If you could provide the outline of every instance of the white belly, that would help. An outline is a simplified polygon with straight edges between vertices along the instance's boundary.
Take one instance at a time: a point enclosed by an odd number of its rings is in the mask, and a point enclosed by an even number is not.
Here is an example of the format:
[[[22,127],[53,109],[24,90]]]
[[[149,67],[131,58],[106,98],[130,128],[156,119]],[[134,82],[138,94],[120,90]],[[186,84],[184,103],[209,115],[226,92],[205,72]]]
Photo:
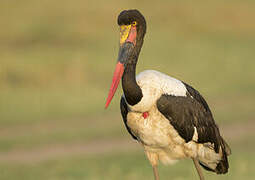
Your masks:
[[[127,124],[131,130],[134,135],[138,138],[139,142],[143,145],[146,152],[156,153],[161,161],[166,164],[171,163],[176,160],[188,157],[195,157],[197,152],[197,144],[192,141],[186,144],[185,141],[178,133],[173,127],[170,123],[158,110],[155,104],[162,94],[166,94],[176,96],[186,96],[187,91],[185,85],[181,81],[156,71],[148,70],[141,73],[137,77],[137,82],[141,89],[143,94],[143,97],[140,102],[133,106],[128,105],[130,111],[127,116]],[[145,119],[142,115],[143,112],[149,112],[149,116]]]
[[[168,146],[170,142],[169,141],[169,121],[164,118],[155,112],[151,111],[150,110],[149,115],[146,119],[142,116],[142,113],[134,112],[129,112],[127,118],[127,122],[132,131],[139,139],[144,145],[146,145],[154,147],[164,147]],[[175,136],[174,133],[173,136]]]
[[[144,147],[146,151],[157,153],[159,155],[159,159],[164,163],[170,163],[175,160],[181,159],[189,156],[187,153],[185,146],[187,143],[181,138],[177,132],[170,123],[168,119],[167,119],[158,111],[156,106],[149,111],[149,115],[146,119],[142,117],[142,113],[134,112],[129,112],[127,118],[127,123],[133,134],[137,137],[139,141]]]

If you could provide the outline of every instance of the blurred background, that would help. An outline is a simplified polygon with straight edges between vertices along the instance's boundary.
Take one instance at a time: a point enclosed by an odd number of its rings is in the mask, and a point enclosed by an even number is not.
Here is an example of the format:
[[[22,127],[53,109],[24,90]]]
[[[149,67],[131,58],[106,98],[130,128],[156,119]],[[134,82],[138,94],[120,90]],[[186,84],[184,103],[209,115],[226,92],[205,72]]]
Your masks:
[[[110,85],[118,53],[119,30],[116,21],[118,15],[123,9],[137,8],[145,15],[148,28],[138,65],[138,72],[147,69],[155,69],[187,82],[200,91],[208,102],[225,139],[229,142],[233,152],[229,159],[230,163],[229,175],[219,176],[205,171],[206,179],[255,179],[254,169],[255,159],[255,117],[254,113],[255,107],[255,22],[255,1],[249,0],[180,1],[176,0],[168,1],[129,0],[125,1],[110,0],[106,1],[86,0],[69,1],[65,0],[46,0],[42,1],[28,0],[1,0],[0,5],[0,179],[48,180],[105,179],[153,179],[152,169],[141,148],[126,131],[119,112],[120,87],[109,108],[105,111],[104,106]],[[161,179],[198,179],[195,169],[190,160],[183,160],[172,166],[159,165]]]

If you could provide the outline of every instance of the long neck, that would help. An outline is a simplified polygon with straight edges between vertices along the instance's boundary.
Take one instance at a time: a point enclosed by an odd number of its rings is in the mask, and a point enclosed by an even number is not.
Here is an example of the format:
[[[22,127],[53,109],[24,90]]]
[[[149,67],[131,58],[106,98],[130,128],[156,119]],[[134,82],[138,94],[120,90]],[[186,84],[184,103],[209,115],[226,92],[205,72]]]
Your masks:
[[[133,105],[137,104],[142,98],[143,96],[141,88],[138,85],[136,81],[136,65],[137,59],[133,59],[131,62],[126,65],[124,73],[122,77],[122,85],[125,97],[125,100],[126,98],[128,104]],[[137,56],[136,58],[138,58]]]
[[[122,87],[124,92],[125,98],[126,99],[128,104],[133,105],[139,103],[143,96],[141,88],[138,85],[136,81],[136,66],[138,59],[143,43],[143,38],[145,33],[145,29],[146,29],[145,27],[142,33],[138,33],[137,39],[137,43],[133,54],[129,59],[127,64],[126,65],[124,73],[122,77]]]

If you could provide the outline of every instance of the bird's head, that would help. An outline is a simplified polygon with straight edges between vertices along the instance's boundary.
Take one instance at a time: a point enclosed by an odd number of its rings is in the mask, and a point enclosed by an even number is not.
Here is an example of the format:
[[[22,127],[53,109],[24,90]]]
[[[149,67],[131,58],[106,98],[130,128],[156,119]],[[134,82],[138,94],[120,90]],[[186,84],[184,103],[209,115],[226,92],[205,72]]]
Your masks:
[[[136,64],[141,48],[143,43],[143,39],[146,32],[146,23],[145,19],[141,13],[137,10],[124,10],[119,14],[118,19],[117,21],[120,28],[120,44],[118,57],[111,86],[108,97],[106,103],[105,108],[107,108],[111,101],[117,89],[120,80],[127,65],[128,64]]]

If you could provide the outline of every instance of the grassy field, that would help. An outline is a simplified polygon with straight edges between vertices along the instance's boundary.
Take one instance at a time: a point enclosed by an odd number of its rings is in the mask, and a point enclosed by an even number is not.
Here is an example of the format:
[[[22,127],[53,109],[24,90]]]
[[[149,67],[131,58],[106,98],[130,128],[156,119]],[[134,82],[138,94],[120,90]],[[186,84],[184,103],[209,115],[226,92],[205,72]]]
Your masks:
[[[33,0],[15,1],[3,0],[0,5],[0,179],[50,179],[73,179],[153,179],[152,171],[139,145],[129,143],[126,149],[121,148],[121,143],[132,141],[123,125],[119,112],[119,97],[122,93],[120,87],[109,109],[103,110],[117,56],[119,32],[116,19],[122,9],[137,8],[146,16],[148,28],[137,71],[152,69],[158,70],[189,83],[201,92],[207,100],[214,114],[215,118],[233,149],[233,154],[230,158],[230,173],[222,177],[206,172],[207,179],[255,179],[254,164],[255,112],[255,55],[254,51],[255,45],[255,2],[250,0],[196,1],[137,1],[133,0],[120,2],[116,0],[103,1],[81,0],[74,1],[46,0],[39,2]],[[197,177],[190,161],[182,161],[173,166],[160,166],[161,179],[196,179]]]
[[[131,179],[148,179],[153,180],[153,176],[152,169],[146,159],[144,154],[139,151],[131,151],[133,152],[118,153],[96,156],[85,157],[83,156],[77,156],[69,158],[64,158],[51,160],[42,163],[25,165],[16,163],[15,165],[1,165],[1,179],[17,179],[32,180],[36,179],[41,180],[50,179],[66,179],[70,180],[77,179],[94,179],[92,180],[101,179],[113,180],[124,179],[126,180]],[[239,150],[235,150],[235,153],[241,156],[235,156],[231,158],[231,172],[227,175],[216,175],[211,173],[205,172],[206,179],[215,180],[213,179],[226,180],[239,180],[241,176],[244,179],[252,179],[254,176],[254,169],[253,164],[255,160],[254,153],[255,148],[251,151],[247,151]],[[194,179],[198,179],[195,169],[191,160],[185,160],[179,162],[171,167],[167,166],[159,166],[159,171],[162,179],[172,179],[177,180]]]

